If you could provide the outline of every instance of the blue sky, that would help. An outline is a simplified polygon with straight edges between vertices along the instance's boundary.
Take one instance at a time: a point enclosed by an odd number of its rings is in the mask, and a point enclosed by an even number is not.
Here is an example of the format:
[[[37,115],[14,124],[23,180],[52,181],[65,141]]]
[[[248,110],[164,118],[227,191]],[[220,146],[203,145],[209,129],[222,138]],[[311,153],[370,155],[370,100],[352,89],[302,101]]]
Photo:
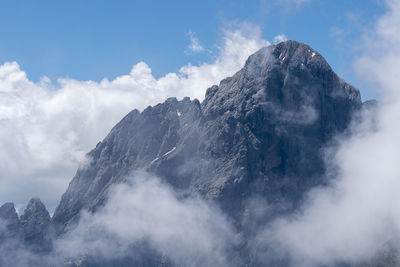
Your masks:
[[[159,77],[169,72],[175,72],[182,66],[190,62],[195,64],[212,60],[212,53],[184,53],[189,43],[188,31],[193,31],[203,47],[214,52],[221,37],[221,31],[244,21],[259,26],[262,30],[262,37],[268,41],[278,34],[285,34],[288,38],[307,43],[320,52],[340,75],[357,86],[358,82],[351,69],[351,64],[357,53],[357,47],[363,33],[382,13],[385,7],[383,2],[378,0],[349,1],[343,0],[332,1],[322,0],[276,0],[242,1],[212,0],[198,1],[131,1],[117,0],[111,1],[95,0],[77,1],[55,1],[7,0],[1,2],[0,15],[0,63],[7,61],[17,61],[31,80],[38,81],[43,74],[54,80],[60,77],[69,77],[81,80],[93,80],[98,81],[105,77],[112,78],[128,72],[135,63],[145,61],[151,68],[154,76]],[[363,98],[371,98],[368,94]]]

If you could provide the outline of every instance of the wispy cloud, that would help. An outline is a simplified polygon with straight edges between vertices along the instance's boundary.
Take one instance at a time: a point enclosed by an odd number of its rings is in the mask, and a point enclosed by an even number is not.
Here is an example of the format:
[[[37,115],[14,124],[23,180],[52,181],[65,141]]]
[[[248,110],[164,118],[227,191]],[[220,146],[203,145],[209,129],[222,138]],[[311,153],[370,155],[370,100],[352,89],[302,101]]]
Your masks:
[[[195,33],[190,30],[188,33],[188,35],[190,39],[190,43],[188,47],[188,50],[184,51],[187,53],[195,53],[204,51],[204,49],[202,45],[200,44],[199,40],[196,36]]]
[[[286,36],[284,35],[286,34],[281,34],[276,36],[275,36],[272,41],[273,41],[274,45],[275,44],[286,41],[288,40]]]

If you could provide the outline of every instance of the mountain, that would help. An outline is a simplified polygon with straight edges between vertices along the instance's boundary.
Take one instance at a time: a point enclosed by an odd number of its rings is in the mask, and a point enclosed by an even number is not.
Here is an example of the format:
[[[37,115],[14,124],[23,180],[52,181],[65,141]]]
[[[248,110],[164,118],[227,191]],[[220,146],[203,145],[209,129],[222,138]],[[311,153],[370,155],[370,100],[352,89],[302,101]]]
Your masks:
[[[363,107],[359,91],[336,75],[324,58],[309,46],[295,41],[287,41],[263,48],[249,57],[243,68],[234,75],[207,89],[205,99],[201,103],[197,100],[169,98],[164,103],[148,107],[142,111],[134,110],[127,114],[88,155],[90,162],[77,170],[53,215],[51,221],[42,204],[33,199],[19,222],[10,204],[0,210],[0,215],[9,220],[10,229],[22,229],[26,243],[34,240],[39,244],[49,244],[43,234],[53,229],[59,238],[76,227],[82,211],[95,212],[107,202],[108,192],[113,185],[124,182],[134,170],[143,170],[155,174],[183,194],[199,194],[205,199],[215,202],[244,236],[250,236],[253,223],[265,223],[279,215],[294,211],[301,205],[306,193],[313,187],[327,183],[326,168],[322,151],[332,142],[334,137],[345,132],[354,114]],[[253,198],[261,199],[268,203],[268,211],[260,218],[248,213]],[[239,253],[246,254],[246,243]]]
[[[135,110],[126,115],[97,146],[88,154],[91,160],[89,165],[77,171],[54,214],[53,221],[60,233],[77,221],[82,209],[95,210],[105,202],[108,188],[113,184],[123,182],[126,175],[137,169],[144,169],[156,174],[179,190],[198,192],[206,198],[216,200],[225,212],[235,218],[239,227],[241,217],[246,209],[246,200],[255,195],[265,197],[269,203],[275,203],[274,213],[286,212],[299,205],[303,196],[311,187],[325,183],[322,177],[325,169],[321,151],[335,135],[344,131],[349,124],[352,114],[362,106],[359,91],[338,77],[321,55],[308,46],[294,41],[289,41],[263,48],[250,57],[243,68],[233,76],[222,80],[219,86],[210,87],[203,102],[186,98],[180,101],[174,98],[167,99],[164,103],[146,109],[142,112]]]

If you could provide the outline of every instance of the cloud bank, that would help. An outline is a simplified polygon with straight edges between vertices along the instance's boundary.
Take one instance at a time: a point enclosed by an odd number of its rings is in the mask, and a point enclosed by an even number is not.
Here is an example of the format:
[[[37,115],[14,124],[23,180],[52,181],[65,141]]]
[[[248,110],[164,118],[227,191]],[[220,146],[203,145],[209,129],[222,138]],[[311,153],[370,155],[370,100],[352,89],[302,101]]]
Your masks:
[[[237,262],[233,250],[238,244],[239,238],[232,224],[216,205],[195,195],[185,196],[180,195],[170,186],[162,182],[157,176],[141,171],[137,171],[128,177],[124,184],[115,184],[109,190],[107,203],[94,213],[82,211],[79,225],[60,238],[52,240],[52,252],[42,254],[38,253],[33,253],[20,237],[17,232],[7,232],[10,222],[0,220],[0,265],[21,267],[32,266],[84,266],[88,265],[115,266],[131,266],[134,262],[138,265],[157,266],[162,263],[168,266],[231,266]]]
[[[30,197],[39,196],[52,211],[80,163],[85,164],[85,153],[95,146],[124,115],[134,108],[142,109],[149,105],[153,105],[163,101],[168,97],[174,96],[180,98],[187,97],[203,99],[206,89],[226,77],[232,75],[241,68],[248,56],[269,43],[262,39],[260,28],[245,23],[236,29],[224,30],[217,56],[209,63],[202,63],[198,65],[185,65],[176,73],[169,73],[159,78],[154,78],[150,67],[144,62],[137,63],[128,74],[119,76],[112,80],[104,79],[99,82],[93,81],[81,81],[62,77],[55,83],[44,77],[37,83],[30,81],[25,73],[16,62],[7,62],[0,66],[0,203],[12,200],[20,208],[27,203]]]
[[[108,260],[123,258],[129,255],[136,257],[143,257],[144,253],[134,256],[140,251],[147,246],[154,252],[167,260],[172,262],[176,266],[230,266],[233,260],[228,257],[232,252],[233,246],[237,243],[234,229],[220,210],[198,197],[194,196],[183,198],[176,194],[171,187],[163,183],[156,177],[144,172],[136,172],[129,178],[127,183],[115,185],[109,194],[109,199],[105,207],[93,214],[84,213],[77,228],[68,234],[62,239],[57,241],[56,252],[64,258],[80,259],[88,255]],[[157,261],[152,253],[153,260]]]

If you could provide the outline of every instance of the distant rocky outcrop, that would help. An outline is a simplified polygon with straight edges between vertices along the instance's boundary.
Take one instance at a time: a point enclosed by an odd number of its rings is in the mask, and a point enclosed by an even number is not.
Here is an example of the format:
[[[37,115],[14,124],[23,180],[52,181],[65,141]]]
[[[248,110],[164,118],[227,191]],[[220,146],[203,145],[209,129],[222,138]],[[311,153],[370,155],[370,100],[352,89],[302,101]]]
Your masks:
[[[51,233],[50,229],[51,223],[51,218],[49,213],[44,205],[39,198],[32,198],[29,202],[26,208],[20,218],[21,226],[22,224],[24,242],[34,250],[38,252],[47,251],[51,251]]]
[[[23,245],[33,252],[40,253],[48,252],[51,250],[53,233],[51,231],[51,218],[46,208],[39,198],[32,198],[25,209],[23,214],[19,217],[12,203],[7,203],[0,207],[0,243],[10,243],[14,242],[17,246]]]
[[[0,243],[5,241],[6,239],[13,238],[19,238],[19,237],[21,233],[21,224],[16,211],[13,203],[4,203],[0,208]]]

